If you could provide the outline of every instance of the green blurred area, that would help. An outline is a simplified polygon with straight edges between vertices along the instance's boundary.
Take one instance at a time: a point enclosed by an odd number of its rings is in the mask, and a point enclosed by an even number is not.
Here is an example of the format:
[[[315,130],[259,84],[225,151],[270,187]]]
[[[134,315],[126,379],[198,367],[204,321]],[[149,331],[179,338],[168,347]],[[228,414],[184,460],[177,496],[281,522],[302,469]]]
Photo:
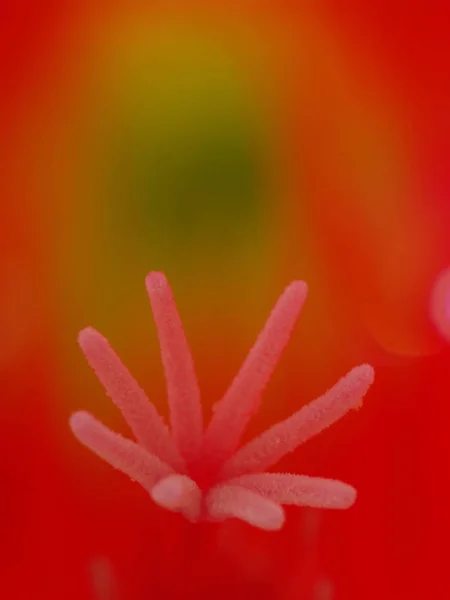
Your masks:
[[[251,238],[256,243],[264,220],[267,196],[271,181],[267,123],[258,112],[258,104],[248,84],[248,77],[236,57],[216,39],[188,29],[158,31],[151,39],[130,39],[107,66],[109,104],[98,117],[97,161],[105,178],[107,202],[106,223],[110,230],[130,239],[145,252],[146,246],[156,258],[182,259],[186,252],[198,256],[213,252],[216,259],[227,258],[243,249]]]
[[[60,254],[63,266],[58,277],[63,295],[64,319],[69,318],[74,330],[91,323],[115,339],[123,339],[125,348],[147,343],[149,333],[142,326],[151,321],[143,277],[151,270],[164,270],[172,285],[187,326],[214,331],[220,322],[225,336],[230,323],[254,331],[266,314],[268,304],[254,302],[267,294],[273,271],[272,260],[274,164],[270,134],[271,125],[249,70],[232,44],[197,26],[167,24],[158,28],[142,27],[108,34],[90,65],[77,134],[77,204],[62,243],[68,249]]]

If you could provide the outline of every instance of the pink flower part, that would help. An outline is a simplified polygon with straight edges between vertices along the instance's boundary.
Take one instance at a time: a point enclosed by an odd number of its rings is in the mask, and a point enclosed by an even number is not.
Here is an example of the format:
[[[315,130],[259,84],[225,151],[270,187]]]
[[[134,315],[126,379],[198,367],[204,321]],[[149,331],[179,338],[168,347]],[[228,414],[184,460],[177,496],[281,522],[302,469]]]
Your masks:
[[[214,466],[222,463],[232,455],[238,446],[242,435],[250,419],[259,409],[261,396],[278,362],[282,352],[288,341],[306,298],[307,288],[305,282],[295,281],[287,287],[275,306],[265,326],[247,357],[241,369],[223,398],[217,405],[210,424],[205,434],[203,449],[203,459]]]
[[[256,492],[268,499],[280,504],[336,509],[346,509],[353,505],[356,499],[356,490],[351,486],[343,482],[327,479],[282,473],[261,473],[245,475],[228,481],[229,485],[239,485]]]
[[[125,438],[118,434],[111,431],[87,412],[81,411],[71,416],[70,423],[71,429],[79,441],[115,468],[121,471],[137,482],[150,493],[158,480],[174,472],[171,468],[157,457],[151,454],[134,442]]]
[[[450,342],[450,268],[447,268],[440,273],[436,280],[432,290],[430,305],[430,315],[433,322],[441,336],[447,341]]]
[[[200,520],[201,512],[202,492],[195,482],[187,476],[183,475],[173,474],[159,481],[154,487],[151,494],[154,501],[161,506],[169,510],[180,512],[188,519],[194,522]]]
[[[172,434],[179,451],[189,464],[197,459],[202,441],[202,409],[200,401],[200,394],[191,354],[169,284],[163,274],[153,272],[146,277],[146,285],[151,304],[159,339],[163,364],[166,378]]]
[[[140,445],[151,453],[158,456],[177,470],[185,470],[184,463],[168,430],[157,410],[123,364],[109,344],[108,340],[92,327],[88,327],[80,332],[78,339],[81,348],[93,370],[116,406],[118,407]]]
[[[317,434],[341,418],[350,410],[359,406],[363,397],[374,380],[374,372],[372,367],[368,365],[361,365],[351,371],[322,396],[299,410],[286,420],[275,425],[240,449],[223,467],[221,475],[225,480],[246,473],[261,472],[275,464],[285,455],[295,450],[298,446]]]
[[[265,530],[278,530],[283,526],[285,517],[284,512],[280,505],[252,491],[238,485],[219,485],[211,490],[206,498],[207,512],[213,520],[223,520],[230,517],[234,517],[243,520],[250,524]]]
[[[287,342],[306,296],[306,284],[294,281],[284,292],[230,389],[220,403],[207,431],[202,434],[202,417],[198,387],[191,356],[169,286],[163,274],[151,273],[146,281],[162,351],[162,357],[167,383],[171,417],[171,434],[167,429],[158,413],[104,338],[91,327],[80,333],[80,345],[94,371],[130,426],[136,438],[136,443],[112,432],[87,413],[79,412],[72,416],[70,425],[78,440],[113,466],[141,484],[160,506],[180,513],[192,521],[205,520],[214,521],[235,517],[266,530],[278,530],[284,523],[283,503],[326,508],[347,508],[355,501],[356,491],[349,485],[336,481],[290,474],[263,472],[286,454],[342,417],[351,409],[359,406],[374,377],[372,366],[364,365],[355,368],[325,394],[284,421],[274,426],[233,454],[248,421],[259,406],[261,394]]]

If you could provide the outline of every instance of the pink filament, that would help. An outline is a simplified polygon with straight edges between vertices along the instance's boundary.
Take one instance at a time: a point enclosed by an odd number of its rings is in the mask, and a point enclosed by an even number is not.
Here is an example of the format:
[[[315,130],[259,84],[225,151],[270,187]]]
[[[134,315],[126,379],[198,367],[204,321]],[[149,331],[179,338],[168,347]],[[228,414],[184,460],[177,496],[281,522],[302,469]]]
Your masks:
[[[81,411],[71,415],[70,425],[74,434],[79,441],[112,466],[136,481],[150,493],[153,487],[161,478],[173,473],[172,468],[155,456],[149,453],[134,442],[125,438],[118,434],[111,431],[87,412]]]
[[[184,471],[184,464],[177,450],[168,430],[153,404],[149,401],[146,395],[104,337],[90,326],[79,333],[79,344],[88,362],[114,403],[118,407],[139,443],[147,450],[179,471]]]
[[[205,462],[209,463],[211,471],[232,456],[238,446],[242,435],[250,419],[259,408],[261,395],[269,380],[274,370],[282,352],[288,341],[307,295],[307,287],[305,283],[300,281],[294,281],[286,289],[279,299],[272,311],[266,324],[244,362],[241,369],[223,398],[218,404],[210,424],[205,434],[202,457]]]
[[[265,530],[278,530],[283,526],[285,517],[282,507],[275,503],[250,490],[237,486],[227,484],[218,486],[212,489],[209,493],[206,499],[206,505],[209,516],[214,520],[221,520],[232,517],[238,518],[252,525]]]
[[[146,279],[146,285],[151,304],[160,344],[162,360],[166,378],[170,411],[172,434],[179,451],[189,464],[198,458],[202,437],[202,412],[199,389],[195,373],[193,361],[171,290],[165,276],[161,273],[151,272]]]
[[[356,501],[356,490],[348,484],[335,480],[311,477],[301,475],[278,473],[261,473],[241,476],[226,482],[230,485],[239,485],[258,493],[264,497],[277,503],[318,508],[337,509],[347,509]]]
[[[163,479],[156,484],[153,489],[151,495],[154,501],[159,505],[169,510],[182,513],[185,517],[194,522],[199,520],[201,512],[201,505],[202,495],[201,491],[195,482],[187,476],[183,475],[173,474]]]
[[[221,479],[229,479],[247,473],[261,472],[266,470],[277,462],[285,455],[295,450],[298,446],[328,427],[344,416],[348,411],[359,406],[363,397],[374,380],[374,372],[372,367],[368,365],[362,365],[352,370],[323,395],[298,411],[286,420],[275,425],[240,449],[224,466],[220,475]]]

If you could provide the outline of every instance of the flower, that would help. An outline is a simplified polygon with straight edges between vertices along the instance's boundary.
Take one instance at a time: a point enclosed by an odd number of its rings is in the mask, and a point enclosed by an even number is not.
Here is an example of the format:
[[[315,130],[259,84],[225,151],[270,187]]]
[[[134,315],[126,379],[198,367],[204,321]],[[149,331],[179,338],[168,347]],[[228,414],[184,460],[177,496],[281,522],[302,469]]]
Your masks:
[[[304,442],[335,422],[353,408],[358,408],[374,377],[373,367],[363,364],[352,370],[323,395],[285,420],[276,424],[241,448],[239,442],[250,419],[258,410],[262,393],[271,376],[294,327],[307,295],[307,285],[303,282],[294,280],[285,290],[274,307],[265,326],[225,395],[218,404],[208,427],[204,431],[199,389],[189,348],[169,284],[163,274],[152,271],[145,280],[158,333],[168,392],[171,431],[164,423],[158,412],[102,335],[89,326],[79,333],[79,343],[90,365],[129,425],[137,441],[133,441],[111,431],[87,412],[76,412],[70,419],[71,428],[78,440],[114,467],[142,485],[156,503],[167,509],[181,513],[191,521],[208,520],[217,522],[233,516],[265,530],[279,530],[285,521],[282,505],[293,505],[341,509],[349,508],[356,500],[356,490],[348,484],[333,480],[294,474],[265,472],[273,465]]]

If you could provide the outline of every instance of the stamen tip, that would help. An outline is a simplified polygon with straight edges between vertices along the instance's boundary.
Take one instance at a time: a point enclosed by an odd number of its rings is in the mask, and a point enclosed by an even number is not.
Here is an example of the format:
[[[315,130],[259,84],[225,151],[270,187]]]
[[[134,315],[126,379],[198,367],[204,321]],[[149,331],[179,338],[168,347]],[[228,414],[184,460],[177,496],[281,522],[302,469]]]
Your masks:
[[[148,291],[151,291],[161,289],[167,286],[167,280],[165,276],[162,272],[153,271],[147,274],[145,281],[146,285]]]
[[[307,296],[308,290],[308,286],[306,282],[301,280],[294,280],[287,286],[285,292],[290,291],[303,298]]]
[[[168,477],[156,484],[151,491],[151,495],[154,501],[161,506],[168,508],[173,508],[177,506],[183,493],[183,484],[178,477]]]
[[[375,371],[373,367],[369,364],[363,364],[359,366],[360,371],[361,375],[362,375],[372,384],[374,380],[375,376]]]
[[[348,490],[348,494],[345,500],[345,508],[349,508],[354,505],[357,499],[358,493],[357,495],[357,491],[353,486],[347,485]]]
[[[365,394],[374,381],[375,373],[374,369],[371,365],[367,364],[362,364],[354,369],[353,373],[354,372],[361,385],[366,388],[363,393],[353,407],[354,410],[360,410],[363,405],[363,399]]]
[[[83,348],[86,344],[93,340],[97,339],[104,339],[102,335],[96,329],[91,326],[87,326],[80,331],[78,335],[78,341],[79,345]]]
[[[89,412],[85,411],[77,411],[70,416],[69,421],[69,425],[73,433],[78,437],[78,433],[84,429],[89,423],[93,417]]]
[[[285,520],[285,513],[282,507],[280,506],[279,511],[275,511],[271,514],[266,516],[259,524],[259,527],[268,531],[276,531],[280,530],[284,526]]]

